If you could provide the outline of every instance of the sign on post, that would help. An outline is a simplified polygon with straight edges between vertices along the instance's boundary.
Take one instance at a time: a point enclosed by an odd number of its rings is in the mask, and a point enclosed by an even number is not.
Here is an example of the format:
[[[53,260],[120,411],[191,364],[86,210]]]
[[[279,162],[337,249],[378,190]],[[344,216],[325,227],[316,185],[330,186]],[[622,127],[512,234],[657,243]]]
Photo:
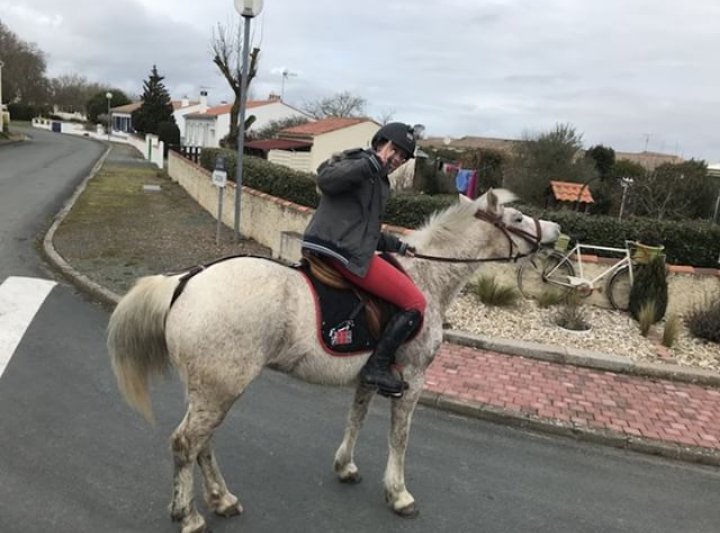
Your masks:
[[[218,187],[218,210],[217,221],[216,244],[220,245],[220,237],[222,222],[222,210],[224,193],[224,189],[227,183],[227,173],[225,167],[225,158],[217,156],[215,164],[215,168],[212,174],[212,181],[214,185]]]
[[[224,188],[227,183],[227,173],[225,169],[225,163],[223,157],[217,157],[216,159],[215,168],[212,174],[212,178],[213,184],[220,188]]]

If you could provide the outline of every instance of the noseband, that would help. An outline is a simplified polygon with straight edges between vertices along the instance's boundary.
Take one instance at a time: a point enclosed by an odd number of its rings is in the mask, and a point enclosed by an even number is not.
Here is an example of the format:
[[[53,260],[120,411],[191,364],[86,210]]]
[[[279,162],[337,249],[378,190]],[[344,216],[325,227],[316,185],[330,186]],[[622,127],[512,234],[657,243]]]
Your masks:
[[[533,235],[525,230],[506,225],[500,216],[479,209],[475,212],[474,217],[480,220],[491,224],[502,232],[508,240],[509,246],[509,253],[507,257],[480,258],[476,259],[441,257],[415,253],[414,257],[424,259],[445,262],[468,263],[487,262],[516,261],[521,258],[529,256],[533,254],[540,248],[541,236],[541,226],[538,218],[533,217],[537,234]],[[531,251],[527,253],[520,253],[513,255],[514,250],[517,246],[512,237],[511,234],[515,235],[521,238],[531,245]]]

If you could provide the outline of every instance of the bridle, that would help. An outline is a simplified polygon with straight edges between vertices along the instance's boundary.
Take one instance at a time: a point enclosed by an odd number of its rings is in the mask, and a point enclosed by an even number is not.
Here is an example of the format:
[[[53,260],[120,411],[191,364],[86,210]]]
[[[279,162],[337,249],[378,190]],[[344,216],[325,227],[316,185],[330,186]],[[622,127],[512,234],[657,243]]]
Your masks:
[[[509,246],[509,253],[507,257],[501,257],[479,258],[475,259],[469,258],[458,258],[435,256],[418,253],[414,253],[415,258],[444,262],[467,263],[513,261],[532,255],[540,248],[541,238],[541,226],[538,218],[533,217],[536,231],[535,235],[521,229],[506,225],[503,221],[501,216],[479,209],[475,212],[474,217],[480,220],[491,224],[502,232],[508,240]],[[530,252],[513,254],[517,245],[510,234],[518,236],[530,244],[532,248]]]

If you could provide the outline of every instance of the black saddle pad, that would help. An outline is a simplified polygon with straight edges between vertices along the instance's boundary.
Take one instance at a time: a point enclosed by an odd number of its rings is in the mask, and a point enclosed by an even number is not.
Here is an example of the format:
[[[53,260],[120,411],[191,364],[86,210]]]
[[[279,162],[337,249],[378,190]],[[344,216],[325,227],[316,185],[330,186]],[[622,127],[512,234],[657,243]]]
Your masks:
[[[376,343],[369,330],[364,303],[355,291],[350,289],[335,289],[320,282],[311,274],[308,263],[302,263],[298,268],[305,276],[314,293],[316,302],[316,315],[318,319],[318,333],[322,344],[327,352],[333,355],[344,356],[350,355],[371,350],[375,347]]]

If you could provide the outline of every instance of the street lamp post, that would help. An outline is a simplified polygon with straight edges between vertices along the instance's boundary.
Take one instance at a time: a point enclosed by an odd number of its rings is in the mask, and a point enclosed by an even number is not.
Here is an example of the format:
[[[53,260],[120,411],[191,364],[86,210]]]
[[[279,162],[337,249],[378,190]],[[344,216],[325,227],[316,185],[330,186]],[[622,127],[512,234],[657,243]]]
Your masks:
[[[110,109],[112,97],[112,93],[108,91],[105,96],[106,96],[107,102],[107,138],[109,142],[110,140],[111,128],[111,116]]]
[[[2,105],[2,69],[4,66],[4,64],[2,60],[0,60],[0,133],[4,132],[4,113]]]
[[[241,96],[239,116],[237,148],[236,175],[236,183],[234,227],[235,243],[239,242],[240,238],[240,215],[243,167],[244,135],[244,129],[247,93],[249,62],[249,50],[250,20],[261,13],[263,5],[263,0],[234,0],[235,9],[244,19],[244,28],[242,54]]]

